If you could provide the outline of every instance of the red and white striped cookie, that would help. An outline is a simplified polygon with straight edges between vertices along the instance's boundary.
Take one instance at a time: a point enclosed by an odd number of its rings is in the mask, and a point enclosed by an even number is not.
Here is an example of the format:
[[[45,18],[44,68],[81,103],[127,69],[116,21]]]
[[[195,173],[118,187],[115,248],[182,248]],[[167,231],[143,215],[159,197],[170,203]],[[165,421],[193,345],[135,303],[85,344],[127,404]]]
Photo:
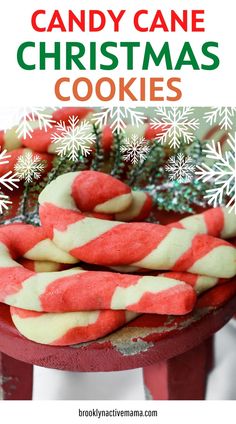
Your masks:
[[[195,234],[191,231],[148,223],[131,223],[115,222],[86,217],[77,210],[71,208],[71,189],[67,181],[68,175],[59,176],[61,191],[64,195],[59,202],[56,190],[58,183],[57,179],[47,186],[41,193],[39,197],[41,222],[49,231],[54,243],[72,255],[88,263],[107,266],[132,265],[149,269],[182,271],[222,278],[230,278],[236,274],[236,251],[234,247],[225,241],[203,234]],[[66,191],[63,190],[63,179],[66,184]]]
[[[47,261],[43,261],[31,260],[23,258],[21,258],[16,261],[20,264],[25,268],[29,270],[33,271],[37,273],[46,272],[52,272],[61,271],[67,269],[67,267],[72,265],[66,264],[62,264],[57,262]]]
[[[2,267],[5,272],[7,267],[11,272],[14,267],[20,265],[13,260],[14,259],[23,257],[35,261],[49,261],[68,264],[73,264],[77,262],[75,258],[59,248],[48,238],[47,233],[44,228],[21,223],[17,223],[13,224],[0,226],[0,249],[1,253],[0,262],[1,263],[0,268]]]
[[[189,285],[193,287],[197,294],[198,295],[216,286],[216,285],[225,283],[229,280],[225,279],[220,279],[215,277],[211,277],[203,275],[198,275],[189,273],[179,272],[173,272],[168,272],[156,274],[160,277],[161,276],[168,278],[175,279],[179,281],[182,281]]]
[[[44,170],[43,168],[42,175],[43,175],[50,171],[52,167],[53,156],[45,153],[36,153],[34,152],[30,149],[23,148],[19,148],[12,151],[11,152],[8,159],[8,163],[5,163],[1,164],[0,171],[0,176],[5,174],[10,171],[14,172],[14,167],[21,156],[23,156],[28,153],[32,153],[33,158],[37,157],[42,161],[44,161],[45,165]]]
[[[10,151],[17,149],[23,146],[28,147],[37,152],[46,153],[55,153],[55,146],[50,148],[51,143],[51,134],[55,132],[55,128],[48,128],[46,132],[43,128],[42,130],[38,120],[34,121],[31,121],[30,125],[33,130],[31,136],[23,137],[18,137],[17,130],[17,126],[15,126],[10,129],[0,131],[0,145],[1,149],[6,149]],[[91,116],[92,109],[86,108],[66,107],[59,109],[55,110],[49,109],[45,109],[45,113],[47,113],[48,117],[51,121],[52,125],[62,120],[67,123],[70,116],[74,116],[79,118],[80,120],[87,119]]]
[[[168,278],[164,276],[138,276],[98,271],[86,271],[79,268],[74,268],[57,272],[44,272],[38,273],[30,271],[18,266],[11,271],[11,277],[14,281],[7,282],[5,270],[0,277],[0,301],[9,305],[35,311],[54,312],[63,312],[107,309],[114,310],[127,310],[139,313],[151,313],[181,315],[189,312],[193,309],[196,299],[196,294],[190,285],[186,284],[180,280]]]
[[[116,221],[120,221],[127,222],[136,221],[136,222],[145,220],[149,215],[152,209],[152,200],[151,196],[147,193],[143,191],[132,191],[132,202],[130,206],[122,212],[116,213],[114,217]]]
[[[71,172],[60,176],[51,183],[50,186],[54,191],[54,204],[58,207],[70,211],[79,210],[83,212],[91,212],[109,214],[113,214],[127,209],[132,204],[132,194],[131,190],[127,185],[105,173],[94,171],[82,171],[80,172]]]
[[[216,208],[212,208],[202,213],[187,217],[177,222],[168,225],[169,227],[176,228],[182,228],[190,230],[200,234],[207,234],[225,239],[235,237],[236,235],[236,214],[232,211],[231,213],[228,208],[222,207],[218,207]]]
[[[106,310],[100,311],[78,312],[52,313],[44,313],[29,311],[12,307],[10,309],[13,322],[20,333],[28,339],[38,343],[62,346],[76,344],[93,340],[103,337],[121,327],[139,315],[130,312],[120,311],[112,311]]]

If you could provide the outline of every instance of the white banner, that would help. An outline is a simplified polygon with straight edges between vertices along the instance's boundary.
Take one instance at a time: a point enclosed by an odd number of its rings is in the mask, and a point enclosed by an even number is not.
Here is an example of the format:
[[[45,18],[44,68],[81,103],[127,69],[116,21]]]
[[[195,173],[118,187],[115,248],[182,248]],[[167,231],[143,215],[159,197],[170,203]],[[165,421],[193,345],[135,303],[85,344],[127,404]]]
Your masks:
[[[57,402],[49,401],[45,402],[40,401],[36,402],[14,402],[14,407],[8,402],[1,402],[1,420],[10,424],[14,424],[17,420],[26,424],[56,423],[61,424],[67,423],[74,424],[119,423],[166,424],[176,423],[187,424],[196,424],[214,421],[214,424],[230,423],[235,415],[235,403],[226,401],[218,402],[210,402],[174,401],[170,402],[150,401],[132,401],[126,402],[104,401],[84,402],[71,401]]]
[[[12,106],[31,105],[68,105],[101,106],[110,102],[114,105],[145,106],[189,105],[200,106],[235,106],[236,91],[235,76],[235,19],[236,5],[234,0],[227,0],[217,3],[211,0],[182,0],[178,3],[174,0],[138,0],[131,2],[124,0],[113,2],[90,0],[40,0],[36,2],[29,0],[9,0],[1,3],[0,24],[0,37],[1,70],[0,91],[2,105]]]

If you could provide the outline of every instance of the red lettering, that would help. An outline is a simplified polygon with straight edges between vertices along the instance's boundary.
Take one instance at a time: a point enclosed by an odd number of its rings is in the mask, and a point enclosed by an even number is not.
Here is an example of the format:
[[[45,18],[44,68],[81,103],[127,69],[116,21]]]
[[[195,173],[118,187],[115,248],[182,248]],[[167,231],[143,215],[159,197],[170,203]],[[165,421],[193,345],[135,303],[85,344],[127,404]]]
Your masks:
[[[92,10],[90,11],[89,20],[89,28],[91,32],[96,32],[100,31],[105,27],[106,21],[104,14],[104,13],[98,10]],[[97,15],[100,19],[100,23],[97,27],[95,23],[95,18]]]
[[[204,18],[201,18],[197,16],[200,15],[204,15],[205,11],[203,10],[193,10],[192,13],[192,32],[205,32],[205,28],[203,27],[198,27],[197,23],[202,23],[204,22]]]
[[[165,20],[161,11],[159,10],[157,11],[151,26],[150,28],[150,32],[154,32],[156,28],[160,28],[163,29],[164,32],[168,32],[168,28],[166,24]],[[160,21],[159,23],[157,22]]]
[[[108,12],[114,23],[114,32],[119,32],[119,23],[124,14],[125,14],[126,10],[121,10],[116,18],[115,14],[112,10],[108,10]]]
[[[44,10],[38,10],[34,12],[31,18],[31,24],[34,30],[38,32],[44,32],[46,31],[46,27],[44,27],[42,28],[37,25],[37,17],[40,15],[45,15],[46,13],[46,11]]]
[[[134,16],[134,25],[137,31],[142,32],[146,32],[148,31],[148,27],[144,27],[146,28],[140,26],[139,20],[140,16],[145,14],[146,16],[148,13],[148,11],[146,10],[139,10]]]
[[[52,30],[57,28],[61,30],[62,32],[66,32],[66,28],[61,17],[59,10],[55,10],[53,14],[47,30],[48,32],[52,32]]]

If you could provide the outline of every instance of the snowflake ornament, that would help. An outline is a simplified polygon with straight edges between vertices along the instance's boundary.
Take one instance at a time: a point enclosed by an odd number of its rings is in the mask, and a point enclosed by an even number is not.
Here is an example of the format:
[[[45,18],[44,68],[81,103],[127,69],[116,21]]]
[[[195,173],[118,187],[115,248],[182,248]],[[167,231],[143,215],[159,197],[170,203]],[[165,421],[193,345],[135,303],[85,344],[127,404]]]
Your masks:
[[[0,214],[2,214],[6,211],[7,211],[9,207],[12,203],[10,200],[9,196],[5,195],[1,192],[0,195]]]
[[[207,123],[211,125],[219,123],[220,128],[225,131],[229,130],[233,128],[234,118],[236,115],[236,107],[211,107],[211,111],[207,112],[204,113],[204,117]]]
[[[26,137],[32,138],[32,134],[35,127],[36,127],[47,132],[48,129],[52,127],[55,122],[52,118],[52,113],[56,108],[47,109],[44,107],[24,107],[20,108],[11,108],[7,111],[8,113],[8,118],[5,127],[5,131],[10,128],[16,125],[15,132],[18,138],[26,139]]]
[[[20,156],[17,161],[14,168],[15,172],[17,176],[20,180],[24,180],[28,183],[30,183],[34,180],[36,180],[40,178],[43,171],[44,171],[45,167],[45,162],[41,160],[40,156],[36,155],[33,155],[32,152],[26,152],[26,153]]]
[[[56,152],[60,156],[67,156],[70,160],[74,161],[78,160],[80,155],[86,157],[92,152],[90,145],[94,143],[96,139],[96,137],[92,130],[93,130],[91,123],[85,120],[80,122],[78,117],[72,116],[68,119],[69,126],[64,121],[60,121],[55,127],[57,131],[51,135],[51,139],[53,143],[57,144]]]
[[[183,153],[179,153],[175,156],[173,156],[169,158],[166,165],[165,164],[165,169],[169,174],[169,180],[172,181],[177,181],[181,183],[191,182],[192,178],[193,178],[196,165],[195,164],[190,156],[186,156],[185,157]]]
[[[138,127],[143,124],[147,120],[143,112],[136,110],[136,108],[120,107],[109,107],[107,108],[103,108],[101,112],[94,113],[92,119],[96,125],[100,128],[106,125],[109,125],[113,133],[116,132],[119,134],[124,133],[125,130],[128,124]]]
[[[0,214],[1,214],[8,209],[10,204],[12,204],[8,195],[5,195],[2,191],[2,187],[4,187],[12,192],[14,188],[18,188],[17,182],[19,182],[19,179],[15,173],[14,175],[12,171],[9,171],[4,174],[0,176],[0,190],[1,188],[0,195]],[[10,162],[9,161],[10,156],[7,152],[7,150],[3,150],[0,154],[0,165],[6,164]]]
[[[203,151],[206,155],[207,158],[215,160],[211,166],[210,166],[205,163],[197,166],[196,176],[198,174],[198,180],[202,180],[204,182],[212,181],[216,187],[206,190],[205,198],[208,199],[208,204],[214,207],[224,204],[225,197],[229,200],[227,200],[226,206],[231,212],[233,209],[236,214],[236,132],[234,136],[230,134],[227,143],[229,150],[222,153],[222,150],[220,142],[216,143],[214,140],[206,145],[206,147]]]
[[[138,162],[142,163],[146,158],[150,150],[150,148],[147,143],[147,142],[144,137],[140,137],[136,134],[132,134],[130,138],[125,138],[122,145],[121,144],[120,150],[123,155],[124,160],[128,162],[130,162],[134,165],[138,163]]]
[[[179,148],[182,139],[184,143],[188,144],[193,142],[195,137],[194,134],[195,130],[199,127],[199,120],[191,117],[194,111],[193,107],[159,107],[155,109],[156,115],[150,122],[150,126],[157,131],[155,139],[162,144],[168,143],[171,148]]]

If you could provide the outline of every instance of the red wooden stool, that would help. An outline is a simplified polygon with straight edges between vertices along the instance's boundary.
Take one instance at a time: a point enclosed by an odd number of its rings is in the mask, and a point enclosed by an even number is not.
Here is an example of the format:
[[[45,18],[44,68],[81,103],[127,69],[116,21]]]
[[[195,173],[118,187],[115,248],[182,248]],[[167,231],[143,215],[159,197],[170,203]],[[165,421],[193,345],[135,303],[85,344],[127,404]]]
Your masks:
[[[147,399],[196,400],[204,399],[207,375],[213,365],[212,354],[212,336],[235,314],[236,304],[236,279],[224,285],[216,287],[203,295],[198,301],[196,310],[190,314],[180,317],[153,315],[143,315],[116,332],[99,340],[70,347],[57,347],[38,344],[27,340],[18,333],[11,320],[8,306],[0,304],[0,360],[0,369],[2,392],[3,399],[16,400],[32,399],[32,364],[55,369],[74,371],[116,371],[143,367],[144,382]]]

